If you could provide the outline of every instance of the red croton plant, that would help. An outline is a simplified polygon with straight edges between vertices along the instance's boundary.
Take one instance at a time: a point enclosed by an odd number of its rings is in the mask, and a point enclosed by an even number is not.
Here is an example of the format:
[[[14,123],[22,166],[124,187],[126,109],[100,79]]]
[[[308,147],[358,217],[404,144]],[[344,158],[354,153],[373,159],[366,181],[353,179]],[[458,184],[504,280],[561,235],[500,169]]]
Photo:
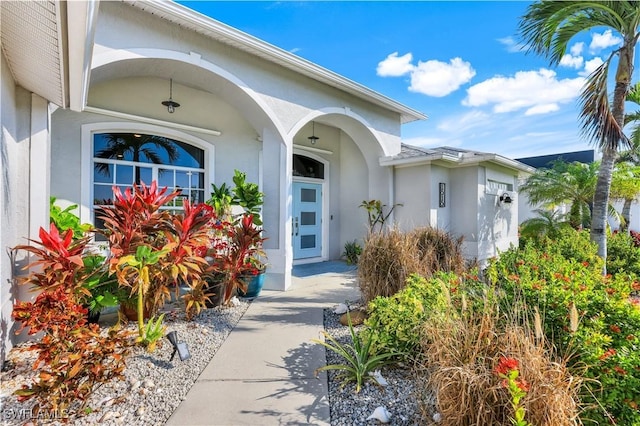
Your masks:
[[[149,288],[144,288],[145,300],[145,310],[152,316],[162,307],[171,294],[171,290],[178,294],[178,281],[187,284],[192,290],[187,299],[187,312],[189,316],[199,311],[206,301],[207,295],[202,292],[202,274],[207,265],[205,259],[196,252],[195,248],[209,244],[209,229],[208,225],[214,216],[213,209],[205,204],[191,205],[188,200],[184,200],[182,213],[174,214],[162,207],[180,195],[180,190],[168,193],[166,187],[159,190],[155,181],[148,186],[143,183],[126,189],[123,194],[118,187],[114,187],[114,205],[96,207],[96,216],[104,221],[105,231],[110,246],[109,266],[110,272],[116,274],[120,285],[130,289],[132,296],[140,291],[136,275],[138,271],[134,268],[123,268],[120,259],[125,256],[134,255],[139,246],[145,245],[156,251],[168,251],[167,255],[160,258],[158,262],[148,267],[148,278]]]
[[[117,378],[123,378],[124,360],[132,341],[129,333],[116,329],[110,330],[108,336],[101,334],[98,324],[87,324],[87,309],[82,306],[81,301],[86,290],[83,286],[90,274],[84,266],[83,259],[88,239],[73,240],[71,229],[60,235],[56,226],[52,224],[49,232],[41,228],[39,233],[40,241],[31,240],[34,245],[22,245],[15,247],[14,251],[24,250],[30,253],[34,260],[26,267],[35,270],[21,280],[21,284],[29,284],[40,293],[33,302],[16,302],[11,317],[22,326],[16,333],[28,328],[28,335],[43,334],[27,348],[38,352],[38,357],[33,366],[34,370],[40,367],[39,375],[32,384],[22,386],[16,393],[21,401],[37,398],[35,413],[40,409],[52,409],[60,415],[81,409],[97,384]]]

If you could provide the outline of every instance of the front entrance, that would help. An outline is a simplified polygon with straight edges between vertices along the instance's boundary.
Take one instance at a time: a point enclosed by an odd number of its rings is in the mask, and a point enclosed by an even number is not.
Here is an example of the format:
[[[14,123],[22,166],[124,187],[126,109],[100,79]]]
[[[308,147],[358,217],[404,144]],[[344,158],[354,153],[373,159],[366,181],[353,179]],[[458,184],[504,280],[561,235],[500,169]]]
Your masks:
[[[293,250],[294,260],[318,257],[322,256],[322,184],[302,182],[293,182],[293,224],[292,228],[293,240]]]

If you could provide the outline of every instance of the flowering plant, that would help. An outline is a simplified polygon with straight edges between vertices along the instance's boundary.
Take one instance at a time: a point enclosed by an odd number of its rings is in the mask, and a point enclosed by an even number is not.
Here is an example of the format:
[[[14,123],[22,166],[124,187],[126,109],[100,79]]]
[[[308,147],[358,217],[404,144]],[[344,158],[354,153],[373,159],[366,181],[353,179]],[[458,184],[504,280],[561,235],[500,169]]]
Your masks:
[[[523,397],[525,397],[530,387],[526,380],[519,378],[519,364],[517,359],[505,357],[501,357],[498,365],[495,369],[496,374],[503,379],[502,386],[508,389],[511,397],[511,404],[514,411],[514,418],[511,419],[514,426],[531,426],[525,419],[525,408],[520,404]]]

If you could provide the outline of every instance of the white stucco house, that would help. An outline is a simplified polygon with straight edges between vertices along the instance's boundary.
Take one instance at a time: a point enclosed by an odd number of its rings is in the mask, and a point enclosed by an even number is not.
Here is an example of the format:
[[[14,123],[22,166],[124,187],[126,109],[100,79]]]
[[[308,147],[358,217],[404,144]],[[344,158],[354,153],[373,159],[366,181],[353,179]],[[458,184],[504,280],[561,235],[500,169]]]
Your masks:
[[[401,203],[391,219],[402,227],[433,225],[464,237],[467,256],[483,260],[517,242],[517,176],[532,171],[529,167],[505,157],[450,148],[424,149],[401,144],[401,127],[406,123],[427,118],[424,114],[288,52],[172,2],[122,1],[52,1],[44,2],[1,2],[1,107],[2,131],[0,187],[1,303],[2,359],[13,338],[10,316],[14,300],[24,297],[25,289],[16,288],[14,279],[23,260],[8,257],[7,249],[37,237],[39,227],[48,225],[49,195],[64,204],[79,204],[82,222],[94,222],[93,208],[110,201],[112,185],[129,186],[138,179],[178,189],[195,202],[208,198],[212,183],[230,182],[235,169],[246,172],[248,181],[258,182],[265,195],[263,215],[269,266],[265,288],[285,290],[290,286],[292,264],[340,258],[345,242],[362,239],[366,233],[366,212],[358,207],[363,200],[379,199],[388,206]],[[144,147],[155,151],[156,156],[108,155],[114,141],[150,138],[166,138],[179,154],[176,160],[152,143]]]

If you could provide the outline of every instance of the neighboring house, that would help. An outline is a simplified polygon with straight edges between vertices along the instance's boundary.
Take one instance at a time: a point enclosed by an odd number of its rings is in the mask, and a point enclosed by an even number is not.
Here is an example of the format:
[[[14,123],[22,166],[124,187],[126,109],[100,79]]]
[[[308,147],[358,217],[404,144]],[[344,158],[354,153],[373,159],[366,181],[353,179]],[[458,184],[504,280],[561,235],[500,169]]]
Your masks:
[[[582,151],[577,151],[520,158],[515,160],[530,166],[535,169],[542,168],[551,168],[554,161],[563,161],[567,163],[578,162],[588,164],[595,161],[595,150],[584,150]],[[539,216],[533,211],[543,207],[536,205],[532,206],[526,193],[521,193],[518,203],[519,219],[519,223]],[[562,214],[567,214],[570,206],[564,205],[555,207]]]
[[[0,244],[4,250],[37,238],[40,226],[48,226],[49,195],[66,204],[79,204],[81,221],[95,223],[94,206],[110,203],[112,185],[127,188],[132,182],[158,180],[159,185],[182,189],[185,196],[196,202],[208,199],[212,184],[230,183],[235,169],[246,172],[248,181],[258,182],[265,195],[263,217],[269,266],[265,288],[285,290],[290,286],[292,264],[340,258],[345,243],[366,236],[366,212],[359,206],[363,200],[378,199],[388,206],[402,202],[394,218],[401,226],[434,225],[464,237],[467,256],[483,260],[517,241],[517,203],[499,202],[501,196],[516,197],[518,174],[530,171],[525,165],[501,156],[446,148],[430,150],[401,145],[401,125],[427,116],[319,66],[175,3],[135,1],[1,2],[1,108],[2,130],[0,190]],[[16,287],[14,278],[27,261],[3,255],[0,263],[2,316],[1,320],[2,360],[13,342],[12,303],[27,297],[25,289]],[[137,141],[161,136],[164,145]]]

